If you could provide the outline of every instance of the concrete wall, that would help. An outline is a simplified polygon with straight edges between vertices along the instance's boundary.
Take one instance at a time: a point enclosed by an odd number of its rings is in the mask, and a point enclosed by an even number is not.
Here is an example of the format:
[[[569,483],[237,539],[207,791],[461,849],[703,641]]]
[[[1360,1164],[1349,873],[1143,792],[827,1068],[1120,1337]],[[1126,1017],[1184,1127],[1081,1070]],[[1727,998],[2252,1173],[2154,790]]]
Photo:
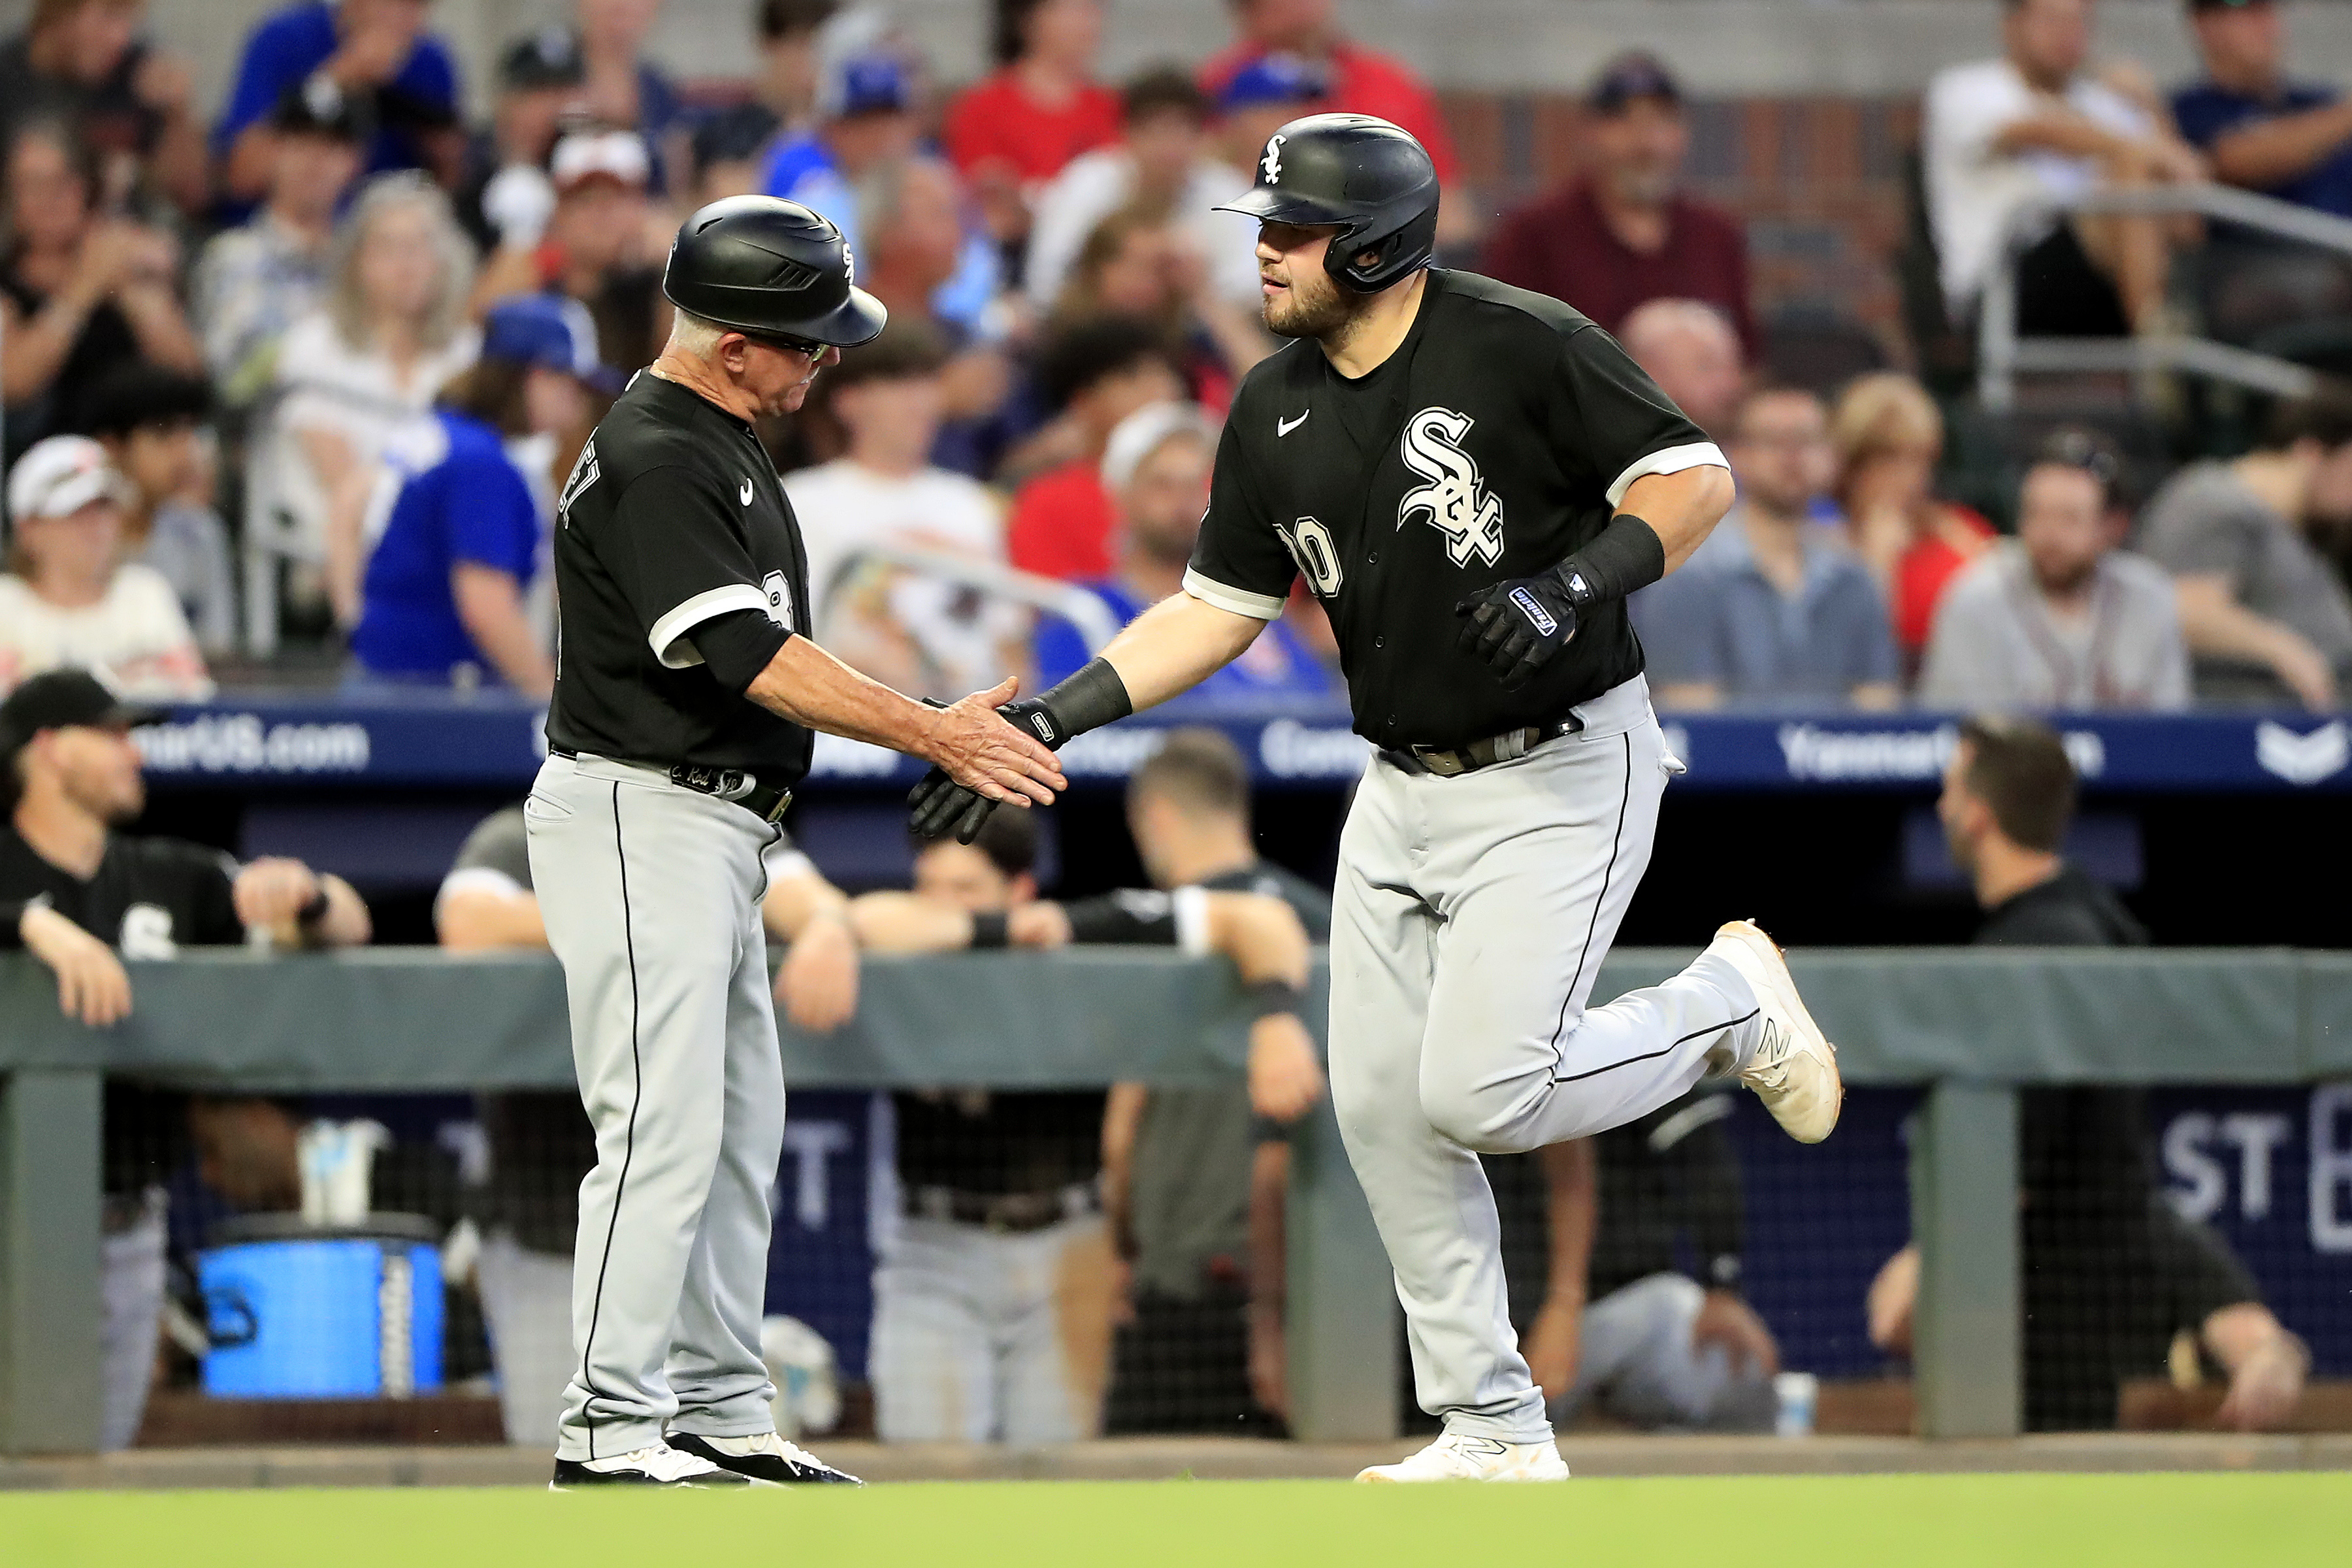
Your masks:
[[[1532,91],[1577,87],[1611,51],[1637,45],[1655,49],[1677,66],[1695,90],[1713,97],[1845,93],[1878,98],[1916,91],[1937,67],[1990,51],[2000,0],[1339,0],[1341,16],[1357,37],[1402,55],[1442,88]],[[1114,0],[1106,68],[1115,74],[1147,59],[1201,58],[1228,36],[1223,0]],[[750,57],[752,0],[667,0],[656,39],[656,52],[687,77],[741,76]],[[251,23],[278,0],[149,0],[153,32],[196,63],[203,89],[215,98]],[[2166,80],[2190,68],[2179,0],[2105,0],[2100,22],[2103,54],[2137,58]],[[499,42],[525,27],[568,14],[565,0],[439,0],[437,26],[458,45],[470,78],[478,83]],[[896,6],[946,80],[969,77],[982,66],[987,0],[897,0]],[[2289,8],[2301,70],[2322,77],[2352,78],[2352,4],[2299,0]],[[0,0],[0,23],[17,25],[27,0]]]

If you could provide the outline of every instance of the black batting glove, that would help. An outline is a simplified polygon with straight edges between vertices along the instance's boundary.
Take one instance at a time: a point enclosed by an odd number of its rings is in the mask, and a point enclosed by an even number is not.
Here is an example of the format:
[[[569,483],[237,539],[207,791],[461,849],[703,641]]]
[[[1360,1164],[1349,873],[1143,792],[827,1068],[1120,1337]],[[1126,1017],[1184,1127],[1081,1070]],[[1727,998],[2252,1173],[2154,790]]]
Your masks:
[[[1457,647],[1487,665],[1507,690],[1524,686],[1572,640],[1577,628],[1580,607],[1592,597],[1574,574],[1564,579],[1558,570],[1507,581],[1460,599],[1454,612],[1465,620]]]
[[[910,828],[919,837],[941,838],[952,833],[958,843],[971,845],[998,803],[959,784],[935,764],[910,792],[908,798]],[[1038,698],[1023,698],[1001,706],[997,710],[1007,721],[1034,735],[1048,746],[1056,749],[1067,736],[1061,731],[1057,721]]]

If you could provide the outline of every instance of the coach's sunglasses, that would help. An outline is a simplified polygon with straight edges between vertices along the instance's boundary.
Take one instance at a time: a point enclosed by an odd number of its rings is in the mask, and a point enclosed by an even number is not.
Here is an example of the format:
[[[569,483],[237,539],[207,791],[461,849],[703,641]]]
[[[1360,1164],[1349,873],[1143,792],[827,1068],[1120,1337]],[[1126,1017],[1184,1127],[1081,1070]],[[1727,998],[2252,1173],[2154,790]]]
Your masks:
[[[740,335],[779,351],[797,353],[813,360],[821,356],[830,345],[811,340],[781,333],[746,331]]]

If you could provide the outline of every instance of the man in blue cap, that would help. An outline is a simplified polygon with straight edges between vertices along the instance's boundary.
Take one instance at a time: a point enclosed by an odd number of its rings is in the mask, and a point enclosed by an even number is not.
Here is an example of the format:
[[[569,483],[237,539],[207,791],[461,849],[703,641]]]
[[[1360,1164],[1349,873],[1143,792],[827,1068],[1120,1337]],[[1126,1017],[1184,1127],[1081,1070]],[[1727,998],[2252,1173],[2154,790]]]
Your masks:
[[[559,458],[567,466],[589,424],[591,388],[612,389],[611,377],[598,363],[593,328],[579,302],[544,294],[515,297],[494,306],[486,321],[480,359],[443,393],[432,460],[406,474],[362,574],[352,647],[360,683],[501,684],[543,700],[554,681],[544,595],[534,606]]]

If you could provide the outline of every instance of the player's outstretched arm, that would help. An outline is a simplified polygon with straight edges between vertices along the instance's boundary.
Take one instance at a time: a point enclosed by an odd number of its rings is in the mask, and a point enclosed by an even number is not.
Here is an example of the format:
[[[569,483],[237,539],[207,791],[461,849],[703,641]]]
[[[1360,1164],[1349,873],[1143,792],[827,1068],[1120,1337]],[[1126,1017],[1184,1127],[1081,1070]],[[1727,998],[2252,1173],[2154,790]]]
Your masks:
[[[1246,650],[1266,623],[1219,608],[1181,591],[1139,616],[1088,664],[1039,696],[1008,704],[1003,711],[1009,721],[1056,749],[1068,739],[1165,700],[1195,685]],[[915,832],[928,836],[953,835],[968,845],[977,834],[993,805],[937,767],[909,793],[910,821]]]
[[[1181,591],[1144,613],[1108,644],[1101,657],[1118,671],[1135,711],[1155,706],[1194,687],[1245,652],[1269,623],[1226,610]]]
[[[995,710],[1017,693],[1018,681],[1011,677],[992,691],[972,694],[946,708],[929,708],[853,669],[806,637],[790,637],[748,686],[744,695],[788,720],[810,728],[885,746],[929,761],[939,772],[988,801],[1048,804],[1067,783],[1049,748],[1008,724]]]

